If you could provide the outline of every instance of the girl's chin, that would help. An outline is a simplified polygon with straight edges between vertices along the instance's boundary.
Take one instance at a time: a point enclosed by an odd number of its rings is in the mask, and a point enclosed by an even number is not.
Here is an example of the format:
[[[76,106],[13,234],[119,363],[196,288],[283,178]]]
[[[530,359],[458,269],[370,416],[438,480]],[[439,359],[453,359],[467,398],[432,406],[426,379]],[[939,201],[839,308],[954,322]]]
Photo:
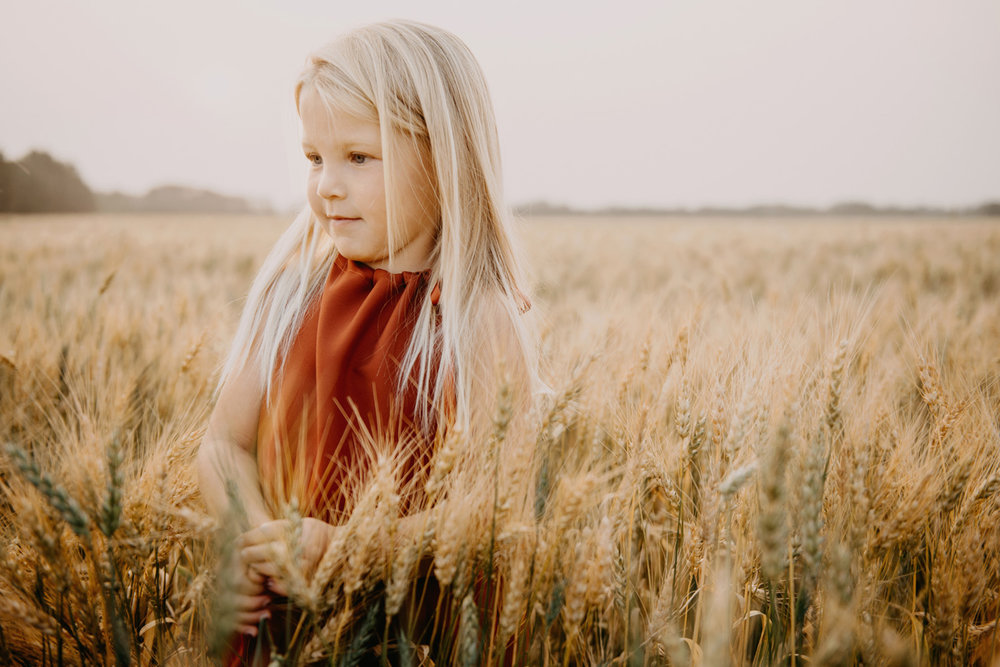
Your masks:
[[[380,262],[380,258],[372,256],[370,252],[363,252],[342,238],[333,235],[334,241],[334,246],[339,254],[346,259],[371,266]]]
[[[363,261],[362,257],[367,256],[371,252],[366,252],[363,242],[359,242],[358,238],[348,230],[325,224],[323,228],[333,241],[334,247],[337,248],[338,253],[349,259],[356,259],[356,261]]]

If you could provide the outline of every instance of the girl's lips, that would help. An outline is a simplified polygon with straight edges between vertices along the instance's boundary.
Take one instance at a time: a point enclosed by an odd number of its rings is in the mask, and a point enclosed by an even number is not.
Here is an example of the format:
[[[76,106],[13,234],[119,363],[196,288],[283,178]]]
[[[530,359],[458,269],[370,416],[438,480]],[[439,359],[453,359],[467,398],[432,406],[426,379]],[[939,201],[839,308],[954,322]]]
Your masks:
[[[351,218],[339,216],[332,216],[328,218],[330,226],[331,224],[333,228],[345,227],[351,223],[360,220],[360,218]]]

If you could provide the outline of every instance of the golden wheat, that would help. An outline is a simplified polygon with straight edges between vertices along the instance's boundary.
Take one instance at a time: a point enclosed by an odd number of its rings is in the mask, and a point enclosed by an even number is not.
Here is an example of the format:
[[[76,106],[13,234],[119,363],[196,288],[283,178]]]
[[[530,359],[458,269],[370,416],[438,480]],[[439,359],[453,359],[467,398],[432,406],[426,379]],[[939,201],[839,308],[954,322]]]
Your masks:
[[[1000,226],[990,221],[552,219],[527,221],[549,394],[532,414],[515,414],[509,387],[498,387],[483,441],[452,429],[431,459],[416,529],[402,521],[397,461],[376,457],[370,477],[357,481],[357,506],[312,574],[286,562],[296,614],[274,650],[285,662],[355,664],[377,654],[399,664],[870,664],[990,664],[1000,660],[1000,481],[1000,261]],[[227,645],[224,533],[200,506],[192,463],[211,404],[216,373],[254,270],[287,220],[233,217],[38,216],[0,219],[0,661],[24,664],[207,664]],[[294,556],[301,517],[292,503],[274,501],[292,525],[287,553]]]

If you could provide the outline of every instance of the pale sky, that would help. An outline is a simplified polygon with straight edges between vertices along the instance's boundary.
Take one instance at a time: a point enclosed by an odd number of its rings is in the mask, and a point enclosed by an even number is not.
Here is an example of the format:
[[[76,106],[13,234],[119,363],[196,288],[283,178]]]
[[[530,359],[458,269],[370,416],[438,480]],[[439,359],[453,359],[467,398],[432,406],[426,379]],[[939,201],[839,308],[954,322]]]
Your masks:
[[[157,3],[132,0],[0,0],[0,150],[11,160],[36,147],[74,164],[93,189],[141,193],[158,184],[176,183],[266,199],[280,208],[304,202],[305,160],[301,153],[291,86],[308,53],[350,27],[385,18],[405,17],[440,25],[461,37],[478,57],[486,73],[497,112],[508,198],[514,204],[540,199],[582,207],[740,205],[777,202],[822,206],[845,200],[866,200],[883,205],[966,206],[1000,198],[1000,3],[995,0],[771,0],[465,1],[175,0]]]

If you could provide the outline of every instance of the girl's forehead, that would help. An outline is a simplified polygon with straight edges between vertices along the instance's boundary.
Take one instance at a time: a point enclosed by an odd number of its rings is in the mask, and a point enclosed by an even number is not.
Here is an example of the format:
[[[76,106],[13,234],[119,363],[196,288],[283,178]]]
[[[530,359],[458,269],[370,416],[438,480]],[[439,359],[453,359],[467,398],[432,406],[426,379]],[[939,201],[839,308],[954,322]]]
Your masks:
[[[377,123],[379,115],[376,105],[367,99],[353,95],[349,91],[336,86],[313,82],[314,83],[303,83],[297,94],[296,102],[301,116],[303,104],[309,103],[311,107],[322,107],[331,112],[335,112],[347,116],[351,116]]]
[[[303,131],[303,139],[326,139],[348,137],[355,138],[362,137],[368,140],[380,140],[381,133],[378,120],[357,114],[354,110],[344,108],[336,104],[331,104],[315,91],[303,89],[300,96],[299,113]]]

